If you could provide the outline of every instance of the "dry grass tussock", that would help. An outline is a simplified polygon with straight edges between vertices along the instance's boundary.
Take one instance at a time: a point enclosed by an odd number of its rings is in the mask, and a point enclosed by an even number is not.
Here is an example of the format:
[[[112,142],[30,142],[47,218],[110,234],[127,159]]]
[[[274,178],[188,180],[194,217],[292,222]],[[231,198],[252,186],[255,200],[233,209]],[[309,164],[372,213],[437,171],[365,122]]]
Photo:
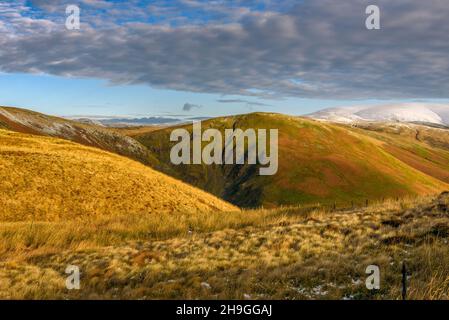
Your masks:
[[[145,215],[141,214],[98,216],[66,222],[13,222],[0,224],[0,298],[70,298],[109,298],[142,299],[163,298],[300,299],[396,299],[400,297],[401,277],[401,262],[406,261],[410,271],[409,297],[415,299],[448,299],[449,252],[446,247],[449,235],[449,196],[438,198],[412,198],[374,203],[369,207],[334,211],[296,207],[268,210],[264,209],[229,213],[218,212],[189,214],[183,213]],[[375,263],[381,267],[381,290],[372,292],[365,288],[365,267]],[[68,291],[65,287],[65,269],[68,264],[79,266],[82,273],[80,290]]]

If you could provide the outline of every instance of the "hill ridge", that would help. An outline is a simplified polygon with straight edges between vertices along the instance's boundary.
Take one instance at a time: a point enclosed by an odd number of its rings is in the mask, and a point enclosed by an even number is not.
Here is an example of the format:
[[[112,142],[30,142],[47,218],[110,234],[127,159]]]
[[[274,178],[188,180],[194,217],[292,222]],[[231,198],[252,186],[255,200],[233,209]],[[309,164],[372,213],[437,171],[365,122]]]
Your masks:
[[[367,199],[380,199],[386,197],[400,197],[413,194],[429,194],[439,192],[449,188],[445,182],[416,168],[407,161],[403,161],[384,148],[384,141],[361,130],[357,130],[349,126],[322,122],[312,119],[272,113],[257,113],[248,114],[210,119],[202,122],[202,129],[213,128],[222,130],[238,127],[244,130],[248,128],[279,129],[279,167],[278,174],[272,177],[261,177],[256,174],[258,165],[235,165],[207,166],[203,165],[171,166],[172,174],[182,180],[206,190],[226,200],[243,207],[271,206],[315,203],[324,203],[360,201]],[[169,134],[172,129],[182,127],[192,131],[192,125],[182,125],[136,135],[135,139],[146,145],[161,162],[170,164],[169,153],[170,149]]]
[[[47,115],[37,112],[20,108],[0,106],[0,128],[8,129],[13,131],[60,138],[76,142],[81,144],[98,148],[125,156],[151,166],[157,169],[161,164],[148,151],[148,150],[133,138],[119,133],[104,127],[93,124],[80,123],[75,121],[54,116]]]

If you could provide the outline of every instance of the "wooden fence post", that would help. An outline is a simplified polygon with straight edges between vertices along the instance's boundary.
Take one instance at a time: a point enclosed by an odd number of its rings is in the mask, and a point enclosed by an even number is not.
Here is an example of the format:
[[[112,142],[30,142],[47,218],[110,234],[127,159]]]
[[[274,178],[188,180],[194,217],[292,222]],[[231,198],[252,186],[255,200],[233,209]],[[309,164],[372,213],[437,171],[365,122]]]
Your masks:
[[[402,299],[405,300],[406,300],[407,296],[407,271],[405,262],[403,262],[402,267]]]

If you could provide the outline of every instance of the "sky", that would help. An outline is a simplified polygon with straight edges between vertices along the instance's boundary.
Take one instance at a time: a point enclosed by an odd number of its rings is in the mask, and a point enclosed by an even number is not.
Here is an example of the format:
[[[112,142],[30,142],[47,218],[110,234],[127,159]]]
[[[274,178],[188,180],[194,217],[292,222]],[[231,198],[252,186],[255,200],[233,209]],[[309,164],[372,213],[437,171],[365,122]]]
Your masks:
[[[446,0],[347,0],[343,1],[327,0],[208,0],[145,1],[141,0],[26,0],[0,1],[0,105],[18,106],[54,115],[108,115],[146,116],[150,115],[213,116],[261,111],[303,115],[327,107],[416,101],[449,102],[449,22],[449,7]],[[372,3],[380,8],[381,30],[367,30],[365,8]],[[70,4],[80,7],[80,30],[66,29],[66,7]]]

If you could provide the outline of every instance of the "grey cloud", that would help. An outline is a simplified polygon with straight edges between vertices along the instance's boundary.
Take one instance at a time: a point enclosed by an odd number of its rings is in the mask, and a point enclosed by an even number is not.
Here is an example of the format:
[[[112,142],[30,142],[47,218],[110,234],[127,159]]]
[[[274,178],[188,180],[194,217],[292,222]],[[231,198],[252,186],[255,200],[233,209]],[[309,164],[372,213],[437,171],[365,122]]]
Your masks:
[[[69,32],[63,26],[44,20],[34,22],[40,28],[22,27],[28,20],[7,21],[17,29],[13,37],[0,37],[0,71],[9,72],[44,73],[65,76],[104,78],[115,84],[146,84],[153,87],[198,92],[275,98],[292,97],[345,99],[449,98],[449,44],[447,40],[449,8],[446,1],[436,0],[376,0],[381,9],[381,30],[365,30],[365,7],[371,3],[361,0],[336,1],[332,0],[306,0],[282,13],[277,12],[261,13],[252,11],[229,24],[183,25],[177,27],[139,23],[121,25],[112,23],[106,28],[97,29],[86,24],[81,31]]]
[[[104,0],[82,0],[83,3],[89,6],[91,6],[97,8],[109,8],[113,6],[113,4]]]
[[[224,103],[242,103],[247,105],[248,106],[270,106],[270,105],[263,103],[257,102],[241,99],[218,99],[217,102]]]
[[[55,12],[58,10],[63,13],[66,6],[70,4],[79,6],[84,5],[96,8],[109,8],[113,6],[113,2],[108,2],[104,0],[79,0],[75,1],[71,0],[29,0],[28,2],[34,6],[47,11],[51,12]]]
[[[195,108],[202,108],[202,106],[200,105],[188,103],[185,103],[183,106],[182,110],[185,111],[190,111]]]

